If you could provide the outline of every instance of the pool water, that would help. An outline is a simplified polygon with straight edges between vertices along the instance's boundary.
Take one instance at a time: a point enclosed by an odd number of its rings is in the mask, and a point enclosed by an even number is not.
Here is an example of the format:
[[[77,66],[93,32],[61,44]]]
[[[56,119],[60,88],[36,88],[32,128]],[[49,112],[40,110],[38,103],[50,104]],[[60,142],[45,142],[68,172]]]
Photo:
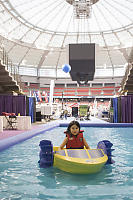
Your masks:
[[[0,153],[0,200],[31,200],[29,199],[38,200],[51,200],[55,199],[60,200],[73,200],[77,199],[88,200],[98,200],[102,199],[111,200],[122,200],[120,199],[128,200],[133,199],[133,153],[133,128],[92,128],[88,127],[82,128],[85,132],[84,131],[84,136],[91,148],[96,148],[98,142],[102,140],[108,140],[113,143],[113,148],[116,148],[113,152],[115,163],[111,165],[105,165],[101,172],[96,174],[86,175],[76,175],[67,173],[53,167],[44,169],[40,168],[38,164],[40,147],[39,149],[39,142],[44,139],[52,140],[53,145],[57,146],[61,144],[65,136],[63,133],[66,127],[60,127],[58,128],[44,132],[44,133],[22,143],[14,146]]]

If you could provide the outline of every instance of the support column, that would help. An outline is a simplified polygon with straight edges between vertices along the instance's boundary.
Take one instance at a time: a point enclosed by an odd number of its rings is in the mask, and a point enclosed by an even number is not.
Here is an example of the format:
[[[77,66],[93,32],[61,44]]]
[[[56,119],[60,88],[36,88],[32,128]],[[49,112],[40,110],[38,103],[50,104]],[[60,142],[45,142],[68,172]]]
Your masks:
[[[53,95],[54,89],[55,83],[54,85],[54,80],[51,80],[50,86],[50,90],[49,103],[52,104],[53,102]]]

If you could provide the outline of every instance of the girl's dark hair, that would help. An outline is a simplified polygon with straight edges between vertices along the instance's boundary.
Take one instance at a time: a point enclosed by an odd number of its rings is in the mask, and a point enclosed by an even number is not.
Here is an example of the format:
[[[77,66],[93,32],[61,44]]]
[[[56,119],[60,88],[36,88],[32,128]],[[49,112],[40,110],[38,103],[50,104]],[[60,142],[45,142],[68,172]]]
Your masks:
[[[66,132],[70,134],[71,134],[70,129],[72,125],[76,125],[79,129],[80,131],[80,125],[78,121],[71,121],[68,126],[67,129],[67,131]]]

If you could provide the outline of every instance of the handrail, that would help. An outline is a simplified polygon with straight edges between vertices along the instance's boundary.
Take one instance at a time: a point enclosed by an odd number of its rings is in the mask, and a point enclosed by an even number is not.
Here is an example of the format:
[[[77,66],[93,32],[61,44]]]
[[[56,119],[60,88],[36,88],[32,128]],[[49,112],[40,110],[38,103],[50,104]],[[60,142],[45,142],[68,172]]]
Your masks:
[[[20,91],[17,91],[21,93],[22,91],[22,85],[21,78],[19,74],[19,68],[16,66],[14,66],[11,60],[7,54],[4,48],[5,47],[0,47],[0,56],[1,64],[5,66],[5,68],[10,74],[16,82],[20,89]]]
[[[132,49],[129,56],[128,63],[125,74],[121,82],[121,93],[124,93],[128,91],[125,91],[126,82],[128,79],[129,74],[130,76],[130,72],[133,67],[133,47]]]
[[[130,71],[133,67],[133,64],[132,63],[128,63],[126,71],[121,83],[121,87],[124,92],[125,84],[126,86],[126,82],[128,79],[129,74],[130,76]]]

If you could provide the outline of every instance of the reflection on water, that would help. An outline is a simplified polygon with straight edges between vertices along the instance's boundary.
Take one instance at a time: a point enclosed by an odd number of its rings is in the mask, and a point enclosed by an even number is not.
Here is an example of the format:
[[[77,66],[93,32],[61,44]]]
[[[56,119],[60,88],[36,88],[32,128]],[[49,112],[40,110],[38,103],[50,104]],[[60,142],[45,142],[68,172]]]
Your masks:
[[[41,200],[50,200],[55,199],[60,200],[71,200],[76,199],[89,200],[87,199],[94,200],[92,199],[98,200],[102,198],[104,200],[117,200],[121,199],[128,200],[133,199],[133,158],[132,160],[133,144],[132,129],[122,128],[123,129],[105,128],[84,128],[85,132],[84,135],[89,145],[93,148],[95,148],[98,142],[102,140],[109,140],[115,145],[112,147],[116,149],[113,152],[115,163],[111,165],[105,165],[101,172],[94,174],[87,175],[71,174],[52,167],[44,169],[39,167],[38,163],[40,150],[39,146],[40,140],[46,139],[51,140],[53,144],[58,146],[63,140],[65,136],[63,133],[66,128],[62,127],[61,128],[52,130],[47,132],[13,147],[5,151],[0,154],[0,199],[5,200],[11,199],[20,200],[26,200],[30,199]]]
[[[47,188],[61,188],[63,184],[63,186],[77,186],[94,185],[101,185],[105,184],[112,183],[113,180],[111,180],[112,168],[112,166],[110,165],[106,165],[102,170],[102,171],[96,174],[80,175],[82,174],[73,174],[62,171],[54,167],[46,168],[45,169],[41,168],[40,169],[40,173],[38,177],[36,177],[40,180],[40,184],[44,185]],[[50,184],[48,184],[47,179],[49,179]]]
[[[98,200],[99,198],[108,199],[112,199],[112,198],[117,200],[126,198],[130,200],[133,194],[133,186],[131,185],[128,186],[128,191],[127,188],[122,183],[118,183],[114,175],[116,174],[113,174],[115,169],[113,165],[106,165],[100,173],[87,175],[83,175],[71,174],[52,167],[45,169],[41,169],[39,170],[40,174],[36,177],[39,179],[40,186],[41,185],[50,192],[52,192],[53,196],[51,196],[55,199],[68,199],[80,199],[81,197],[86,200],[90,197],[90,199],[94,199]],[[118,176],[120,175],[118,172]],[[50,196],[46,196],[49,197],[50,199]]]

